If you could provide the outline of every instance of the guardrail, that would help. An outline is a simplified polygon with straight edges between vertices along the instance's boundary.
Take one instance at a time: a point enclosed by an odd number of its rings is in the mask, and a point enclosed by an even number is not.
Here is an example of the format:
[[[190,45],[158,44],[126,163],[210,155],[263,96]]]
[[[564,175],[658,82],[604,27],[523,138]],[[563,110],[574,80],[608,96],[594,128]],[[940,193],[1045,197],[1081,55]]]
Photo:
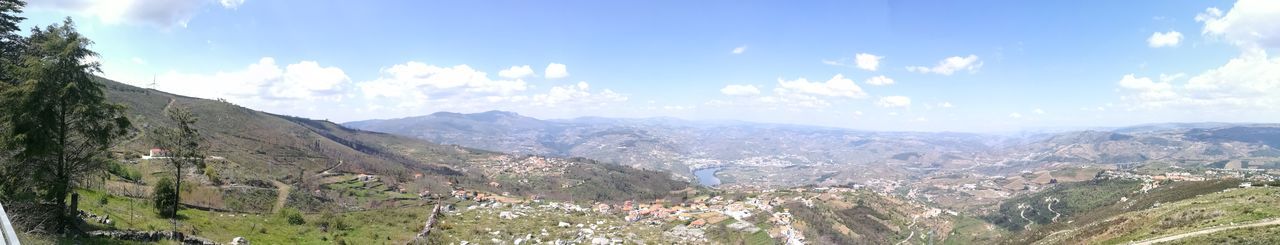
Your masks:
[[[9,218],[8,219],[7,213],[4,209],[2,204],[0,204],[0,232],[3,236],[3,240],[0,240],[1,244],[6,244],[19,245],[21,244],[17,237]]]

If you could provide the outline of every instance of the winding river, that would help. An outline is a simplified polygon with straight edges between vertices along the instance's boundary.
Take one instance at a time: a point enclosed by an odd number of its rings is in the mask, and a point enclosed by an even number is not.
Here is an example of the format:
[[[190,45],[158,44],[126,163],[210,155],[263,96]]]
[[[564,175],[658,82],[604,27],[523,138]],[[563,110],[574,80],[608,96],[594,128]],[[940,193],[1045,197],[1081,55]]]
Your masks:
[[[718,177],[714,175],[725,167],[713,167],[711,168],[706,168],[694,170],[693,173],[697,179],[700,185],[711,187],[721,184],[721,182]]]

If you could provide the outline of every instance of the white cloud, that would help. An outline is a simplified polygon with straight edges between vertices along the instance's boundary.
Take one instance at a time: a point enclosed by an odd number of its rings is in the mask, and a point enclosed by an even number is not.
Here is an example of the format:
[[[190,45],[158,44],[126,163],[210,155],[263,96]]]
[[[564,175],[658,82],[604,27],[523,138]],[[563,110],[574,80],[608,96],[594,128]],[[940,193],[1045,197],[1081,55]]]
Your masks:
[[[1037,114],[1045,114],[1047,113],[1043,110],[1039,108],[1037,108],[1031,111],[1034,113]]]
[[[804,108],[821,108],[830,107],[832,103],[814,96],[801,94],[787,93],[778,93],[776,91],[774,95],[761,97],[757,101],[767,104],[772,104],[783,105],[791,107],[787,109]]]
[[[843,59],[835,60],[829,60],[823,59],[822,62],[823,64],[835,66],[850,66],[846,63],[848,60],[848,58],[841,58]]]
[[[219,0],[219,2],[224,8],[233,9],[237,8],[245,2],[245,0]]]
[[[157,76],[157,89],[184,95],[212,99],[221,98],[242,106],[274,113],[319,118],[331,118],[346,120],[411,116],[433,111],[471,112],[493,110],[505,110],[518,111],[532,115],[560,117],[617,113],[619,104],[627,102],[629,96],[609,89],[592,88],[586,81],[551,87],[534,93],[525,82],[519,79],[499,79],[465,65],[443,67],[417,62],[406,62],[381,69],[379,78],[353,82],[342,69],[324,65],[313,61],[302,61],[291,64],[281,64],[269,56],[244,68],[207,74],[193,74],[171,71]],[[672,107],[669,111],[691,111],[693,106]]]
[[[1205,23],[1202,34],[1221,38],[1245,49],[1269,49],[1280,48],[1280,4],[1270,0],[1238,0],[1226,14],[1216,8],[1210,8],[1195,17],[1196,21]]]
[[[866,53],[859,53],[855,55],[855,62],[857,67],[864,70],[873,71],[877,70],[881,59],[885,57]]]
[[[869,85],[878,86],[882,86],[891,85],[895,83],[896,82],[892,79],[882,75],[873,77],[867,79],[865,83]]]
[[[954,105],[948,102],[943,102],[938,104],[938,107],[945,108],[950,108],[954,107]]]
[[[865,97],[866,93],[855,83],[841,74],[837,74],[832,78],[825,82],[810,82],[804,78],[789,81],[778,78],[779,87],[774,90],[778,93],[794,93],[816,95],[835,97],[843,97],[858,98]]]
[[[351,81],[344,71],[335,67],[325,67],[314,61],[303,61],[281,67],[273,58],[265,57],[243,69],[219,72],[212,74],[192,74],[170,71],[156,77],[156,89],[178,94],[209,99],[225,99],[231,102],[257,109],[293,115],[307,114],[303,108],[313,107],[318,104],[330,104],[344,100],[351,87]]]
[[[628,101],[628,97],[608,89],[605,89],[598,93],[592,93],[589,88],[589,84],[585,82],[578,82],[578,84],[552,87],[548,93],[534,95],[529,97],[532,105],[539,106],[553,107],[562,106],[599,106],[611,103]],[[520,101],[522,97],[515,97],[516,102]]]
[[[1223,14],[1220,9],[1215,7],[1207,8],[1205,12],[1197,14],[1197,15],[1194,19],[1198,22],[1206,22],[1211,20],[1215,20],[1223,16]]]
[[[176,26],[185,27],[192,17],[198,13],[200,8],[213,2],[209,0],[43,0],[41,1],[32,1],[30,6],[34,9],[50,9],[70,12],[81,15],[95,17],[104,23],[109,24],[129,23],[134,24],[150,24],[165,28]],[[222,0],[223,7],[233,3],[237,7],[244,0]]]
[[[402,64],[398,64],[382,70],[382,76],[374,80],[362,82],[358,85],[366,97],[383,97],[407,100],[420,103],[431,97],[459,97],[489,95],[506,95],[525,90],[529,87],[523,80],[492,80],[483,72],[475,70],[467,65],[458,65],[451,67],[440,67],[412,61]]]
[[[890,108],[898,108],[909,107],[911,104],[911,100],[909,97],[901,96],[886,96],[881,98],[874,104],[881,107]]]
[[[146,61],[138,57],[134,57],[130,59],[134,64],[141,65],[145,65],[146,63]]]
[[[1178,46],[1183,37],[1182,34],[1176,31],[1163,32],[1165,33],[1157,32],[1153,33],[1147,40],[1148,45],[1153,48],[1168,47],[1174,47]]]
[[[545,68],[544,75],[547,79],[558,79],[567,77],[570,75],[567,71],[567,66],[563,64],[555,63],[551,63]]]
[[[1246,54],[1231,60],[1221,67],[1210,70],[1188,79],[1186,89],[1188,103],[1203,105],[1226,105],[1244,107],[1257,107],[1274,109],[1280,105],[1280,57],[1270,59],[1265,52],[1260,51]]]
[[[1243,112],[1269,114],[1280,113],[1280,57],[1270,57],[1266,50],[1280,48],[1280,5],[1273,1],[1239,0],[1226,12],[1212,7],[1196,16],[1196,21],[1204,23],[1203,35],[1219,38],[1238,47],[1242,53],[1221,66],[1188,78],[1185,84],[1178,85],[1171,83],[1182,78],[1184,74],[1160,75],[1160,82],[1154,82],[1149,78],[1127,75],[1118,83],[1124,93],[1121,98],[1133,109],[1149,109],[1168,108],[1199,113],[1230,112]]]
[[[722,94],[734,96],[739,96],[756,95],[760,94],[760,89],[753,85],[728,85],[723,88],[720,91]]]
[[[507,69],[498,72],[498,76],[511,79],[518,79],[529,76],[533,75],[534,73],[530,66],[526,65],[522,66],[513,66]]]
[[[272,57],[266,57],[240,71],[218,72],[212,75],[194,74],[187,74],[171,71],[157,77],[158,89],[185,95],[211,99],[220,98],[246,100],[250,99],[257,100],[336,98],[349,84],[350,80],[341,69],[334,67],[323,67],[312,61],[304,61],[281,68]]]
[[[733,54],[741,54],[745,52],[747,48],[747,46],[745,45],[734,48],[731,52]]]
[[[1171,84],[1166,82],[1155,82],[1147,77],[1137,77],[1133,74],[1127,74],[1118,83],[1120,87],[1126,89],[1135,93],[1136,99],[1144,101],[1163,101],[1171,99],[1177,96],[1173,91]]]
[[[819,97],[845,97],[839,92],[833,92],[826,89],[827,83],[810,83],[802,78],[794,81],[784,81],[780,79],[780,85],[774,88],[771,95],[755,96],[761,94],[759,87],[752,85],[728,85],[721,89],[722,94],[738,97],[732,100],[717,100],[707,101],[706,106],[721,107],[731,106],[755,109],[763,108],[768,109],[782,109],[794,111],[804,108],[823,108],[832,106],[831,102]],[[836,84],[842,83],[837,80]]]
[[[1170,82],[1178,80],[1183,78],[1187,76],[1187,74],[1183,73],[1169,74],[1165,74],[1163,73],[1158,75],[1161,82]]]
[[[956,56],[945,58],[933,67],[915,66],[908,66],[906,70],[919,73],[932,73],[944,75],[950,75],[957,71],[966,70],[972,73],[977,72],[983,64],[976,55],[971,55],[964,57]]]
[[[303,61],[298,63],[286,66],[282,79],[277,86],[270,86],[269,91],[271,95],[279,98],[294,99],[310,99],[315,97],[336,96],[340,94],[351,81],[344,71],[336,67],[322,67],[317,62],[311,61]]]
[[[1022,118],[1023,116],[1022,114],[1014,112],[1009,114],[1008,117],[1018,119],[1018,118]]]

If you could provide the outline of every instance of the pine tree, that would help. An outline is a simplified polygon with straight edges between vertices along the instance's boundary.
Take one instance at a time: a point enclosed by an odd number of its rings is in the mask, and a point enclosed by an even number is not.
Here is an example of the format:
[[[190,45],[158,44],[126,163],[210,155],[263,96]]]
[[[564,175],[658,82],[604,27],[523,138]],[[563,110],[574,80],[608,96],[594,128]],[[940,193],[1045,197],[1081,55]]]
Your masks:
[[[174,127],[159,127],[153,130],[151,137],[155,145],[166,151],[166,160],[174,170],[174,181],[175,191],[171,198],[171,210],[176,213],[179,208],[182,178],[185,173],[183,169],[188,167],[199,170],[204,168],[204,152],[201,135],[196,126],[197,118],[186,108],[179,106],[174,106],[167,111],[168,116],[175,125]],[[177,222],[173,220],[176,231]]]
[[[18,24],[26,18],[17,15],[23,12],[22,9],[26,4],[21,0],[0,0],[0,88],[16,83],[16,79],[10,75],[12,66],[16,64],[25,39],[17,32],[21,30]]]
[[[59,218],[70,214],[66,198],[78,187],[104,173],[109,161],[109,148],[129,133],[130,121],[123,115],[124,107],[106,102],[102,84],[94,81],[93,72],[100,72],[98,63],[86,61],[97,54],[87,48],[93,43],[78,33],[69,17],[61,25],[55,24],[42,29],[33,29],[28,44],[11,70],[19,83],[0,92],[0,124],[3,128],[0,142],[5,152],[13,154],[12,159],[0,167],[5,177],[1,186],[7,196],[21,196],[38,197],[43,203],[51,205]]]

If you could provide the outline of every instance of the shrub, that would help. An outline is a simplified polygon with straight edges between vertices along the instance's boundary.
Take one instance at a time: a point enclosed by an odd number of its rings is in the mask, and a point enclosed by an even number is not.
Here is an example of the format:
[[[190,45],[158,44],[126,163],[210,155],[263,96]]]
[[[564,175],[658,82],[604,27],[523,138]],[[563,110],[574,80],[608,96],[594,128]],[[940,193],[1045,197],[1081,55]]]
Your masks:
[[[305,220],[301,212],[293,208],[284,208],[279,214],[282,218],[286,220],[289,224],[296,225],[300,225],[305,224]]]
[[[139,171],[128,168],[118,162],[112,161],[108,167],[108,172],[121,178],[132,182],[136,182],[141,179],[141,175]]]
[[[154,188],[153,199],[154,205],[161,216],[167,218],[176,217],[178,202],[177,200],[178,192],[174,183],[171,179],[166,177],[159,180]]]
[[[330,212],[324,212],[321,216],[317,222],[317,224],[321,229],[326,231],[341,230],[346,230],[350,228],[345,222],[343,218]]]
[[[211,183],[215,185],[221,185],[222,183],[219,175],[216,168],[215,168],[213,164],[209,164],[204,167],[204,173]]]

